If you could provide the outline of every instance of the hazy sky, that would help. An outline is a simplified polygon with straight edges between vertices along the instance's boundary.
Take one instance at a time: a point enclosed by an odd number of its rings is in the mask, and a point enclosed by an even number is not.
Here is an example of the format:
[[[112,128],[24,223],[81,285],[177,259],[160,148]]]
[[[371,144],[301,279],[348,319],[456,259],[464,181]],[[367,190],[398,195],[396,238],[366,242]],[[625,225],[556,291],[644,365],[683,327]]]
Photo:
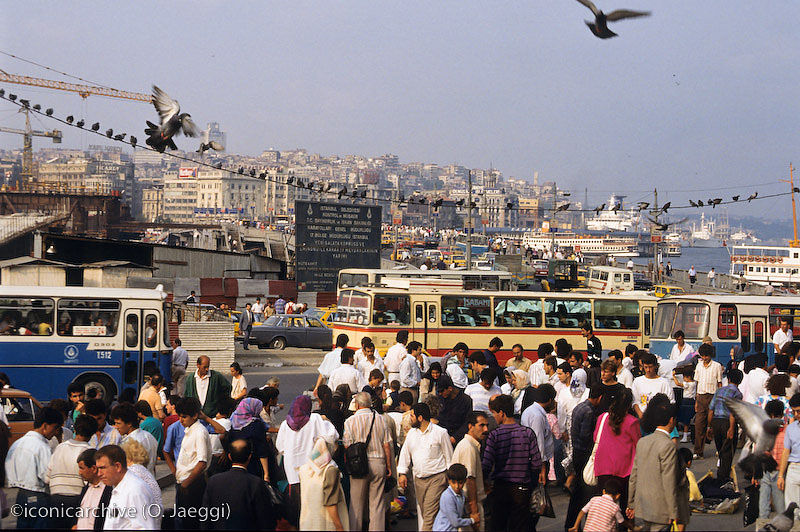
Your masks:
[[[603,41],[592,36],[583,22],[591,12],[574,0],[533,0],[526,2],[425,1],[157,2],[37,2],[18,2],[0,18],[0,49],[118,89],[148,92],[154,82],[177,99],[201,126],[217,120],[228,134],[229,151],[254,155],[267,148],[289,149],[299,147],[324,154],[397,154],[402,161],[454,162],[475,167],[496,166],[508,176],[531,178],[534,171],[583,197],[583,187],[590,188],[590,203],[603,202],[610,191],[628,193],[631,200],[642,199],[657,185],[674,204],[715,195],[687,190],[742,186],[727,193],[749,194],[752,183],[763,194],[785,190],[776,180],[787,177],[789,161],[799,164],[800,49],[797,32],[800,6],[797,2],[617,0],[597,4],[606,11],[623,8],[653,10],[651,18],[621,21],[611,26],[621,37]],[[157,116],[147,104],[91,97],[85,103],[76,95],[2,84],[65,115],[70,114],[143,137],[144,120]],[[55,74],[0,55],[1,70],[62,80]],[[752,204],[749,214],[776,212],[788,219],[789,199]],[[22,126],[9,104],[0,102],[0,126]],[[67,129],[63,146],[82,146],[97,140]],[[21,145],[20,137],[0,133],[0,148]],[[178,140],[180,148],[196,148],[196,141]],[[44,120],[40,128],[57,126]],[[36,147],[49,141],[36,138]]]

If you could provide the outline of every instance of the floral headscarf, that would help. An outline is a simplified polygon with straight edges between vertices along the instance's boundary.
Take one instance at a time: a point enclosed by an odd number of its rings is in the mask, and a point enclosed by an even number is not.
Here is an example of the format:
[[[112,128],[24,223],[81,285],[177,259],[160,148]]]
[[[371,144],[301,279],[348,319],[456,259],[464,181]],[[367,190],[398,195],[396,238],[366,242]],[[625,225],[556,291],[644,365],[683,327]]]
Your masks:
[[[291,406],[286,421],[289,427],[294,431],[299,431],[309,421],[311,412],[312,403],[310,398],[304,394],[296,397]]]
[[[582,396],[586,389],[587,375],[584,370],[580,370],[573,373],[572,379],[570,385],[570,391],[574,397],[579,398]]]
[[[231,425],[234,430],[240,430],[256,419],[260,419],[260,414],[263,409],[263,402],[258,399],[250,397],[245,397],[238,405],[231,419]]]
[[[308,457],[310,465],[312,466],[316,473],[322,472],[327,465],[332,459],[327,443],[322,437],[316,439],[312,450],[309,454]]]

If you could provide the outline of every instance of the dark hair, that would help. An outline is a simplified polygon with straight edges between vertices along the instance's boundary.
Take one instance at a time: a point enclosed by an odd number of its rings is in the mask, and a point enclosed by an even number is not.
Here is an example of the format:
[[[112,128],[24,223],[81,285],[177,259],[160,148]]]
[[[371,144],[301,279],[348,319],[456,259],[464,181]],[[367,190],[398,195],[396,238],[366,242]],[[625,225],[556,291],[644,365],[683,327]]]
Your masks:
[[[561,370],[565,373],[569,373],[572,374],[573,372],[572,366],[567,362],[563,362],[556,368]]]
[[[590,388],[588,397],[592,399],[596,399],[602,397],[604,393],[606,386],[601,383],[594,383]]]
[[[342,364],[347,364],[353,360],[355,352],[349,348],[343,348],[340,356],[340,360]]]
[[[767,402],[764,408],[767,414],[772,418],[779,418],[783,417],[785,408],[784,403],[778,399],[774,399]]]
[[[787,342],[781,349],[781,353],[787,355],[791,357],[796,357],[800,348],[800,343],[794,341],[791,342]]]
[[[468,416],[467,421],[468,425],[477,425],[478,421],[478,418],[482,417],[488,420],[490,416],[486,412],[480,411],[472,411]]]
[[[556,393],[555,389],[550,383],[545,383],[538,386],[535,390],[535,402],[542,404],[546,403],[556,397]]]
[[[618,360],[622,360],[624,357],[624,355],[622,351],[618,349],[614,349],[609,352],[608,357],[608,358],[612,358],[612,357]]]
[[[220,399],[218,403],[218,412],[227,418],[231,417],[237,406],[237,401],[232,398],[228,396],[225,396]],[[262,402],[265,406],[267,405],[262,398]]]
[[[365,337],[362,337],[361,342],[362,347],[366,347],[365,346],[373,343],[371,337],[367,336],[363,336]]]
[[[51,400],[48,404],[48,406],[58,411],[66,418],[71,409],[71,403],[67,400],[58,398]]]
[[[513,416],[514,412],[514,399],[508,395],[498,395],[489,400],[489,409],[494,412],[502,412],[509,418]]]
[[[600,368],[601,366],[601,370],[616,372],[616,371],[618,367],[618,363],[614,360],[613,360],[609,357],[601,363]]]
[[[376,348],[375,347],[374,343],[370,340],[366,341],[368,342],[362,342],[362,351],[365,350],[370,349],[374,350]]]
[[[347,347],[347,343],[349,342],[349,337],[345,334],[339,334],[336,339],[336,347],[340,347],[342,348]]]
[[[489,343],[489,347],[497,347],[502,348],[504,344],[502,340],[498,337],[493,337],[490,341]]]
[[[93,448],[88,448],[81,452],[78,457],[76,461],[78,463],[83,462],[86,467],[93,467],[96,465],[95,456],[97,450]]]
[[[61,425],[64,421],[64,417],[60,411],[50,407],[43,407],[36,415],[34,421],[34,429],[41,427],[44,424],[54,424]]]
[[[693,459],[693,455],[692,450],[684,447],[677,447],[677,455],[679,460],[683,467],[687,467],[691,463]]]
[[[239,363],[237,362],[232,362],[234,363],[230,364],[230,368],[234,370],[237,374],[242,374],[243,372],[241,367]]]
[[[686,338],[685,337],[685,335],[683,331],[682,330],[678,330],[673,333],[673,338],[676,339],[680,337]]]
[[[453,347],[452,351],[456,351],[463,350],[468,353],[469,349],[466,343],[463,342],[459,342]]]
[[[671,419],[675,416],[675,407],[670,402],[668,397],[662,393],[658,393],[653,396],[648,404],[646,409],[641,419],[640,424],[645,432],[649,433],[654,431],[657,427],[667,425]]]
[[[389,388],[394,391],[399,391],[401,387],[400,384],[399,380],[395,379],[389,382]]]
[[[550,355],[545,358],[544,359],[543,364],[547,364],[547,365],[556,369],[558,365],[557,361],[558,359],[554,356]]]
[[[783,348],[781,353],[775,355],[775,367],[779,372],[783,373],[787,373],[790,363],[790,356],[787,354],[783,354]]]
[[[82,393],[85,393],[85,389],[83,385],[79,383],[73,382],[68,385],[67,390],[67,396],[72,395],[70,394],[78,392]]]
[[[743,375],[742,371],[737,368],[733,368],[728,371],[727,379],[731,383],[736,385],[741,384],[743,379]]]
[[[792,373],[796,373],[800,374],[800,365],[794,364],[793,364],[788,367],[787,372],[791,374]]]
[[[111,412],[111,418],[114,420],[118,420],[131,425],[135,428],[138,428],[139,422],[137,411],[133,404],[125,402],[116,405]]]
[[[173,341],[177,346],[181,346],[182,344],[181,339],[177,337],[173,339]]]
[[[105,415],[108,413],[107,406],[104,400],[100,399],[95,399],[86,402],[84,406],[84,412],[90,416]]]
[[[10,379],[6,373],[2,372],[0,372],[0,385],[6,384],[10,387],[12,387]]]
[[[409,333],[408,330],[404,329],[399,331],[398,331],[396,335],[396,342],[403,344],[405,344],[408,340]]]
[[[712,345],[703,343],[698,348],[698,353],[701,357],[704,356],[708,356],[711,358],[715,358],[716,354],[716,348]]]
[[[415,417],[421,416],[425,421],[430,421],[431,417],[431,413],[430,409],[428,405],[424,403],[418,403],[413,406],[413,412]]]
[[[524,351],[524,348],[521,343],[517,343],[512,346],[512,350],[516,348],[518,348],[522,351]]]
[[[333,394],[331,390],[328,386],[323,384],[317,388],[317,396],[319,400],[319,409],[323,412],[327,412],[334,408],[333,401]]]
[[[588,332],[592,332],[593,330],[592,326],[589,322],[588,320],[586,321],[584,321],[581,325],[581,329]]]
[[[482,351],[473,351],[469,356],[469,363],[477,363],[481,365],[487,365],[486,357]]]
[[[627,344],[624,351],[625,355],[626,356],[630,355],[631,356],[638,351],[638,349],[636,345],[632,344]]]
[[[380,378],[379,379],[383,380],[384,376],[383,372],[379,369],[375,368],[370,371],[370,372],[368,376],[368,380],[376,379]]]
[[[556,355],[560,358],[565,358],[569,354],[572,349],[568,342],[564,338],[559,338],[555,344],[555,349]]]
[[[640,355],[640,360],[643,365],[658,365],[656,356],[653,354],[648,352],[644,352],[646,353]],[[638,350],[636,354],[639,354]]]
[[[137,414],[141,414],[147,417],[151,417],[153,414],[152,409],[150,405],[146,400],[140,400],[134,405],[136,410]]]
[[[448,481],[465,482],[467,478],[467,469],[463,464],[459,463],[453,463],[446,471],[446,477]]]
[[[453,382],[449,375],[443,373],[436,383],[436,391],[439,392],[446,390],[446,389],[454,386]]]
[[[606,481],[603,486],[602,490],[609,494],[613,496],[621,495],[624,489],[623,481],[618,477],[610,476]]]
[[[398,401],[401,403],[405,403],[406,405],[413,406],[414,402],[413,395],[409,390],[403,390],[398,395]]]
[[[765,387],[770,394],[783,396],[786,394],[786,390],[790,385],[791,383],[788,375],[782,373],[778,373],[769,377],[765,383]]]
[[[73,424],[73,432],[77,435],[89,440],[98,430],[98,422],[92,417],[85,414],[80,414],[75,420]]]
[[[537,351],[537,358],[546,358],[554,352],[554,348],[552,344],[548,342],[539,344]]]
[[[118,445],[107,445],[95,451],[94,457],[96,462],[101,457],[106,457],[112,465],[118,463],[127,469],[127,459],[124,450]]]
[[[794,394],[789,400],[789,406],[792,408],[796,408],[800,407],[800,394]]]
[[[479,377],[480,381],[490,383],[494,382],[495,376],[495,371],[492,369],[487,367],[482,370]]]
[[[629,388],[625,388],[619,393],[617,393],[613,396],[608,410],[609,414],[608,418],[609,424],[614,434],[619,435],[621,432],[621,425],[629,411],[632,403],[632,393]]]
[[[237,439],[230,443],[228,447],[228,454],[230,459],[233,464],[245,464],[252,455],[252,445],[249,439]],[[241,447],[232,445],[237,442],[244,442]]]
[[[185,415],[190,416],[200,415],[199,414],[202,409],[202,407],[199,401],[196,397],[184,397],[176,407],[177,414],[181,416]]]
[[[412,341],[407,344],[406,348],[409,353],[418,349],[422,349],[422,345],[420,342],[416,341]]]

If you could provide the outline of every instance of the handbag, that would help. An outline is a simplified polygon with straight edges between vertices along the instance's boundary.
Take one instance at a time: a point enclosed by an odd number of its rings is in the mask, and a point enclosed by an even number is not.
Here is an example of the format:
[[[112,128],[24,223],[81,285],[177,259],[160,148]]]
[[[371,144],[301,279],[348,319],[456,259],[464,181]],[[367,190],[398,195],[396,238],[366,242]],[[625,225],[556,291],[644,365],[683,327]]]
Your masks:
[[[372,420],[367,438],[365,442],[357,442],[350,445],[345,451],[345,464],[348,474],[353,478],[365,478],[369,473],[369,466],[367,454],[367,448],[371,438],[371,434],[375,419],[375,412],[373,412]]]
[[[598,482],[595,472],[594,464],[599,442],[601,438],[605,422],[608,416],[606,412],[601,419],[600,428],[598,434],[597,439],[594,443],[591,454],[583,470],[583,481],[588,486],[596,486]]]
[[[533,514],[549,518],[555,518],[555,514],[551,500],[546,490],[544,485],[539,485],[532,490],[529,506],[529,511]]]

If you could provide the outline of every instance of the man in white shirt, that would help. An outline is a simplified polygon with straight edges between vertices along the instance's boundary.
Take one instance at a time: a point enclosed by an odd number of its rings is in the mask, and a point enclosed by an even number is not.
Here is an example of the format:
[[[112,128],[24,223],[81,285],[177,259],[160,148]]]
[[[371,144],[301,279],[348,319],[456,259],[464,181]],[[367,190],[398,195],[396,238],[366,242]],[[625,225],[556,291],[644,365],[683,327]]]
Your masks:
[[[105,516],[99,509],[107,506],[112,493],[112,488],[104,484],[100,478],[96,465],[95,459],[96,449],[90,448],[81,453],[77,459],[77,464],[81,478],[86,482],[80,503],[81,512],[77,524],[76,530],[94,530],[96,524],[99,531],[103,528]]]
[[[84,411],[88,415],[94,418],[97,423],[98,428],[96,433],[91,438],[88,443],[93,449],[98,449],[106,445],[118,445],[121,441],[121,436],[112,425],[107,422],[108,414],[107,407],[104,400],[100,399],[94,399],[86,402]]]
[[[362,355],[359,360],[358,354],[354,355],[354,365],[362,374],[365,380],[369,380],[369,376],[373,369],[377,369],[384,373],[384,367],[383,360],[376,352],[374,344],[370,340],[367,344],[362,344]]]
[[[181,425],[185,428],[185,432],[177,462],[175,475],[177,487],[175,499],[176,507],[184,513],[185,517],[180,517],[180,528],[190,530],[196,530],[200,528],[200,522],[196,512],[202,505],[202,500],[206,485],[205,476],[205,471],[211,460],[212,453],[210,436],[207,430],[198,420],[202,407],[196,398],[184,398],[177,406],[176,410],[180,418]]]
[[[340,357],[341,365],[331,373],[327,383],[329,387],[333,392],[342,384],[348,385],[351,395],[359,392],[368,384],[362,373],[353,366],[354,358],[354,350],[347,348],[342,349]]]
[[[401,363],[408,353],[406,346],[408,342],[408,330],[399,330],[396,335],[396,343],[388,349],[384,361],[384,365],[387,375],[387,383],[390,384],[394,380],[399,380],[400,366]]]
[[[339,334],[337,337],[335,346],[333,350],[326,354],[318,369],[319,375],[314,388],[314,393],[320,385],[325,383],[335,369],[337,369],[341,364],[341,353],[344,348],[346,348],[350,338],[345,334]]]
[[[673,337],[676,341],[675,345],[672,347],[669,359],[676,364],[684,361],[688,355],[694,352],[694,347],[684,341],[685,337],[683,331],[679,330],[674,333]]]
[[[95,459],[100,479],[104,484],[113,488],[104,525],[104,530],[122,530],[126,529],[151,530],[157,530],[160,526],[160,509],[156,511],[151,510],[158,507],[158,502],[151,497],[149,488],[145,482],[133,474],[127,474],[127,459],[123,450],[118,445],[108,445],[95,452]]]
[[[698,350],[701,360],[695,368],[694,379],[697,384],[695,406],[695,432],[694,457],[702,458],[706,438],[702,436],[709,427],[709,406],[714,395],[722,383],[723,368],[721,364],[711,359],[715,356],[715,349],[713,345],[703,343]]]
[[[766,382],[770,375],[766,370],[767,362],[767,356],[763,353],[749,356],[755,366],[745,375],[743,383],[743,400],[754,404],[758,398],[766,393]]]
[[[264,308],[261,302],[260,297],[257,297],[255,303],[252,305],[251,310],[253,314],[253,320],[256,322],[263,322],[263,316]]]
[[[413,341],[408,344],[409,353],[403,359],[400,364],[399,371],[399,378],[401,390],[407,390],[411,392],[416,403],[419,396],[419,385],[422,374],[416,356],[422,348],[419,342]]]
[[[37,509],[49,506],[49,498],[46,492],[46,474],[51,455],[51,451],[48,441],[53,438],[65,420],[60,412],[50,407],[45,407],[37,413],[34,422],[34,428],[12,444],[5,460],[5,468],[8,488],[18,488],[15,502],[23,512],[17,518],[17,529],[36,528],[46,528],[48,521],[46,516],[38,517]]]
[[[439,498],[448,486],[445,472],[452,459],[453,448],[447,430],[430,422],[430,410],[427,404],[419,403],[413,406],[413,417],[412,428],[407,435],[401,451],[397,468],[398,476],[398,486],[405,491],[408,484],[408,470],[413,467],[415,492],[417,499],[417,510],[419,525],[418,530],[432,530],[433,522],[439,510]]]
[[[554,457],[554,445],[553,434],[547,420],[547,411],[552,410],[556,396],[555,390],[548,382],[539,386],[534,392],[535,402],[527,407],[521,415],[520,424],[529,428],[535,433],[541,457],[543,464],[548,463],[550,459]]]
[[[673,404],[675,400],[672,386],[668,380],[663,378],[658,375],[658,362],[656,356],[650,353],[645,353],[641,358],[645,374],[635,378],[631,387],[634,405],[634,409],[638,417],[641,418],[647,407],[650,401],[656,394],[661,393],[665,394]]]
[[[451,356],[447,359],[445,371],[450,377],[456,387],[464,389],[469,385],[467,376],[464,370],[466,360],[468,352],[468,347],[464,342],[458,342],[451,351]]]
[[[480,375],[479,381],[467,386],[464,393],[472,399],[473,406],[473,410],[484,412],[489,414],[490,410],[488,405],[489,401],[493,396],[502,394],[502,390],[495,384],[494,371],[487,367]]]
[[[85,414],[80,414],[74,422],[73,427],[74,438],[63,442],[58,445],[53,453],[49,462],[45,479],[49,486],[51,502],[51,506],[61,510],[57,516],[52,516],[48,526],[57,529],[67,530],[77,523],[76,518],[70,518],[67,514],[66,508],[78,508],[84,484],[80,474],[77,460],[84,450],[90,449],[88,441],[97,431],[97,423],[95,419]]]
[[[481,459],[481,443],[485,441],[489,431],[488,426],[489,414],[473,411],[470,415],[468,422],[468,431],[462,440],[458,442],[453,452],[451,465],[457,463],[464,465],[467,470],[467,480],[464,486],[469,515],[480,514],[480,521],[478,527],[478,532],[483,532],[486,526],[483,504],[486,498]]]
[[[132,438],[142,444],[147,451],[149,458],[147,468],[155,477],[155,463],[158,450],[158,442],[152,434],[139,428],[139,421],[138,414],[134,406],[129,403],[120,403],[113,408],[111,416],[114,421],[114,427],[121,436],[121,443],[124,443],[127,439]]]
[[[361,348],[355,351],[354,360],[354,364],[357,368],[364,358],[364,346],[368,344],[373,344],[371,337],[367,336],[362,337],[360,342]]]
[[[613,360],[616,364],[616,376],[617,382],[623,384],[626,388],[631,389],[634,378],[631,372],[623,365],[623,353],[619,350],[612,350],[609,354],[609,358]]]
[[[793,341],[793,335],[790,318],[786,317],[780,317],[780,326],[778,330],[776,330],[772,337],[773,345],[774,343],[775,354],[780,353],[784,345]]]

